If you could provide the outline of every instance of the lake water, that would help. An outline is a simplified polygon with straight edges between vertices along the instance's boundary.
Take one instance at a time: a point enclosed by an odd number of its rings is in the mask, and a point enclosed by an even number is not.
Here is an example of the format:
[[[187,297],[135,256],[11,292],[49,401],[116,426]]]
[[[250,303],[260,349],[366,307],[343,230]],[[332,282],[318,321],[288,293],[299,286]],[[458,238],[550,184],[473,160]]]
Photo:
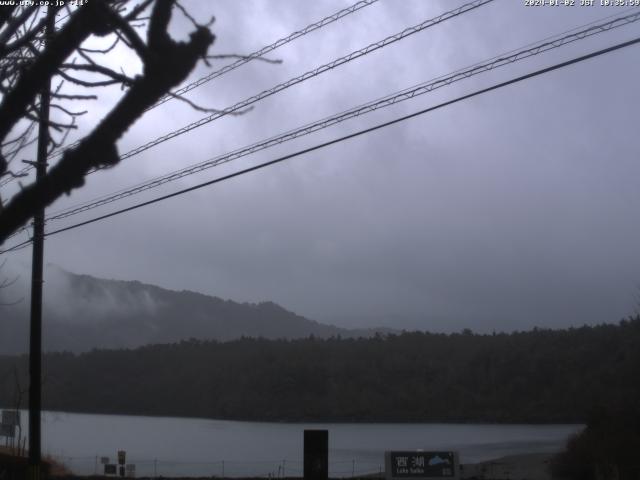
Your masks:
[[[307,428],[329,429],[330,476],[347,476],[384,470],[384,450],[458,450],[461,463],[470,463],[518,453],[553,452],[561,449],[569,435],[582,429],[579,425],[362,424],[311,424],[265,423],[179,418],[81,414],[45,412],[43,416],[43,452],[60,460],[75,473],[86,474],[101,472],[100,457],[109,457],[115,464],[118,450],[127,450],[127,463],[135,463],[137,476],[151,475],[218,476],[302,476],[303,430]],[[27,412],[22,411],[23,431],[27,431]]]

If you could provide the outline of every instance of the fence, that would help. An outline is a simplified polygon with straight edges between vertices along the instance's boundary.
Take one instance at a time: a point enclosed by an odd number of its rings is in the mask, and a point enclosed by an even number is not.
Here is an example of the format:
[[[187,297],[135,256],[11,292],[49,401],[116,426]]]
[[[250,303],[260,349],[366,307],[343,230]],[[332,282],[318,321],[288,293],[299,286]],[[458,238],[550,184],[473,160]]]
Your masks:
[[[127,464],[135,464],[136,477],[161,477],[182,476],[205,477],[209,476],[222,477],[259,477],[275,479],[289,477],[303,477],[303,462],[299,460],[284,459],[276,460],[230,460],[190,461],[159,459],[148,459],[132,457],[127,459]],[[377,461],[369,461],[360,459],[329,461],[329,477],[346,478],[374,474],[382,474],[384,470],[384,458]],[[101,462],[102,455],[82,457],[74,457],[59,455],[51,455],[53,459],[75,474],[83,475],[102,474],[105,468]],[[116,462],[117,458],[111,458],[111,462]]]

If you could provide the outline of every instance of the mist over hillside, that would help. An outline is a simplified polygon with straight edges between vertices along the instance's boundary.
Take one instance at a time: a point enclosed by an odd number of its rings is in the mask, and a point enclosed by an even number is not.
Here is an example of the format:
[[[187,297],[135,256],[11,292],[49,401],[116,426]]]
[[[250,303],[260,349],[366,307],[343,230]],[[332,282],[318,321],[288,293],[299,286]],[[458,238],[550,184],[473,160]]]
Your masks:
[[[312,335],[322,338],[334,336],[370,336],[375,330],[349,330],[319,323],[296,314],[272,302],[240,303],[189,291],[174,291],[135,281],[106,280],[86,275],[73,274],[55,266],[47,266],[45,278],[43,327],[45,350],[82,352],[97,348],[132,348],[147,344],[170,343],[190,339],[226,341],[243,337],[284,338],[303,338]],[[0,301],[7,303],[22,298],[17,304],[0,306],[0,354],[21,354],[28,350],[28,287],[19,285],[0,293]]]

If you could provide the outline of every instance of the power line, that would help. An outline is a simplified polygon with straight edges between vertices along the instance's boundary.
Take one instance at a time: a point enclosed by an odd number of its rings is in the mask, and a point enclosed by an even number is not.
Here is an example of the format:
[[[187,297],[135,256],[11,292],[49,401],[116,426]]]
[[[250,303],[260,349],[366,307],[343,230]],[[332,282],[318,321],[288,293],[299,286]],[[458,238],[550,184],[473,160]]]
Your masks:
[[[160,144],[227,115],[242,111],[255,103],[293,86],[315,77],[342,65],[392,44],[414,34],[489,3],[495,0],[474,0],[455,9],[446,12],[401,31],[369,45],[302,74],[252,96],[214,113],[135,148],[121,155],[120,160],[129,158]],[[93,173],[99,169],[94,169],[88,173]]]
[[[255,103],[302,82],[308,80],[349,62],[394,43],[416,33],[489,3],[495,0],[474,0],[455,9],[448,11],[414,26],[405,29],[380,41],[370,44],[363,48],[318,67],[245,99],[229,107],[202,118],[179,129],[164,135],[125,153],[119,156],[121,161],[136,155],[155,146],[227,115],[236,113],[250,107]],[[80,140],[62,150],[52,153],[53,156],[62,154],[65,150],[73,148],[79,144]],[[29,171],[30,166],[18,172],[19,175]],[[87,174],[94,173],[100,169],[92,169]],[[3,181],[7,183],[12,180],[8,178]],[[0,181],[0,186],[4,185]]]
[[[539,42],[528,48],[512,51],[466,68],[367,103],[354,108],[242,148],[134,186],[61,211],[48,217],[46,221],[55,221],[105,205],[199,172],[237,159],[267,148],[301,137],[339,123],[406,100],[414,98],[450,84],[557,48],[594,35],[640,20],[640,10],[635,13],[593,26],[559,38],[552,36],[553,40]]]
[[[341,137],[307,148],[280,157],[233,173],[144,202],[62,228],[46,233],[45,236],[50,236],[74,229],[153,204],[203,188],[248,173],[327,147],[393,125],[486,93],[575,64],[624,48],[640,43],[640,36],[635,39],[621,43],[535,71],[473,92],[419,111]],[[20,249],[29,244],[31,239],[1,252],[1,254]]]
[[[239,59],[234,62],[191,83],[175,91],[174,94],[178,95],[182,95],[200,86],[253,60],[273,51],[282,46],[313,31],[317,30],[378,1],[379,0],[362,0],[350,6],[305,27],[301,30],[294,32],[288,36],[280,39],[275,42],[256,51],[243,58]],[[173,98],[171,95],[165,95],[155,104],[146,110],[152,109]]]
[[[17,178],[22,177],[29,173],[34,167],[30,166],[27,166],[20,170],[14,174],[15,176],[8,175],[3,179],[0,182],[0,187],[2,187],[10,183]]]
[[[251,61],[261,57],[295,40],[312,32],[337,21],[345,17],[377,2],[379,0],[360,0],[354,4],[307,26],[262,48],[196,80],[189,84],[175,91],[173,95],[166,95],[153,105],[149,107],[146,111],[150,110],[172,99],[177,95],[182,95],[218,77],[230,72]],[[50,157],[58,156],[67,150],[75,147],[80,144],[80,140],[50,153]],[[34,167],[28,166],[17,172],[17,176],[22,176],[30,171]],[[0,183],[0,187],[12,181],[14,177],[9,177]],[[70,15],[66,15],[55,21],[57,23]]]
[[[627,13],[635,10],[635,13],[615,18],[615,14],[591,22],[510,51],[429,81],[376,100],[274,137],[208,160],[137,185],[63,210],[48,217],[46,221],[53,221],[75,215],[162,185],[253,153],[328,127],[346,120],[420,95],[463,79],[551,50],[584,38],[632,23],[640,19],[640,11],[636,9],[628,9],[622,13]],[[7,238],[15,236],[28,228],[24,227]],[[575,33],[566,35],[569,31]],[[614,18],[608,22],[604,20]]]
[[[227,115],[243,110],[257,102],[307,80],[347,63],[392,44],[414,34],[492,2],[494,0],[475,0],[459,7],[422,22],[364,47],[316,68],[245,99],[231,106],[203,118],[133,149],[120,156],[121,160],[127,159],[159,144]]]
[[[494,0],[476,0],[422,22],[383,39],[319,67],[262,92],[225,109],[186,126],[119,156],[122,161],[158,144],[180,135],[223,116],[245,108],[258,101],[334,68],[391,44],[416,33],[489,3]],[[88,174],[94,173],[98,169],[89,170]],[[12,180],[5,179],[6,184]],[[4,184],[0,181],[0,187]]]

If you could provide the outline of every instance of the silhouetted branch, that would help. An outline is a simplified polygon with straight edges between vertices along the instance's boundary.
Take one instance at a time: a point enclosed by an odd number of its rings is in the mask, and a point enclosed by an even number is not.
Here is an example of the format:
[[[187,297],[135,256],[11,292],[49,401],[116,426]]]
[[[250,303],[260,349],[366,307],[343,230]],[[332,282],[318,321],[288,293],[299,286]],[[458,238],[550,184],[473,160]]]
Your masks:
[[[276,64],[281,64],[284,62],[280,59],[271,59],[263,57],[253,56],[249,55],[231,54],[219,54],[217,55],[209,55],[205,58],[219,60],[224,59],[232,59],[255,60],[262,61],[267,63]]]
[[[170,91],[166,93],[171,97],[188,104],[190,106],[194,109],[202,112],[209,113],[218,113],[222,111],[218,109],[203,107],[199,105],[180,94]],[[235,111],[227,113],[230,115],[235,116],[243,115],[254,109],[252,105],[244,109]]]
[[[64,27],[53,36],[46,48],[29,67],[29,74],[21,76],[14,88],[9,91],[0,106],[0,139],[4,138],[19,118],[31,118],[30,107],[43,83],[40,79],[29,79],[38,73],[42,76],[57,74],[71,82],[90,87],[127,82],[128,89],[118,103],[94,129],[76,147],[68,149],[42,180],[25,188],[14,196],[0,214],[0,244],[32,217],[35,210],[49,205],[59,197],[83,185],[85,176],[90,170],[111,167],[120,161],[116,146],[117,140],[137,121],[147,108],[154,104],[172,88],[180,84],[194,68],[198,60],[206,57],[208,49],[215,37],[207,28],[199,26],[191,34],[188,42],[175,42],[167,32],[174,0],[155,0],[151,14],[145,42],[118,12],[102,1],[96,0],[74,13]],[[64,62],[91,33],[102,36],[112,33],[122,34],[143,62],[143,74],[133,78],[96,65],[82,65]],[[71,76],[67,70],[83,70],[106,75],[111,79],[103,82],[86,81]],[[49,120],[49,126],[68,129],[76,126]]]

